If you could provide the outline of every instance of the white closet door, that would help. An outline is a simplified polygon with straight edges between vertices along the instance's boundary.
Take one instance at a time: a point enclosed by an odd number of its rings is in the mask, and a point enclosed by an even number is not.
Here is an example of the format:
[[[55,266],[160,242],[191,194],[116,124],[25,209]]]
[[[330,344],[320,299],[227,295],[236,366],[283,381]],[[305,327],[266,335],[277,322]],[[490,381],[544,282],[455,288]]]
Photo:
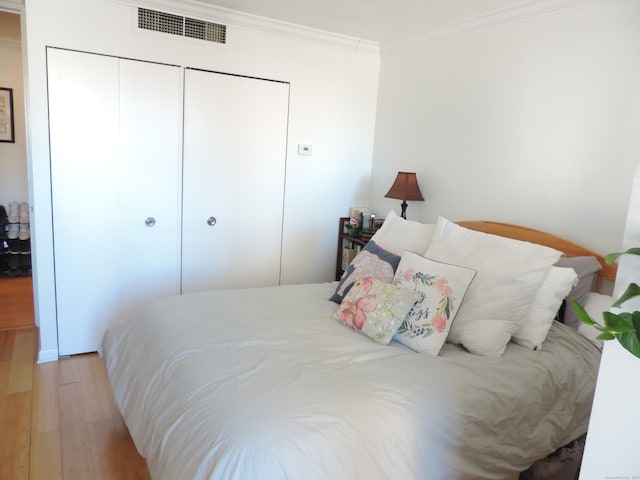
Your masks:
[[[54,248],[59,354],[66,355],[97,350],[108,320],[119,317],[124,311],[156,297],[178,292],[179,250],[178,235],[179,219],[178,212],[180,157],[180,73],[179,68],[48,48],[48,67]],[[145,227],[146,217],[155,217],[155,227]]]
[[[182,293],[211,289],[277,285],[280,278],[281,243],[287,134],[289,85],[284,83],[196,70],[185,70],[183,186]]]
[[[158,64],[120,60],[120,161],[121,169],[120,182],[122,206],[120,226],[123,269],[121,283],[124,315],[148,301],[180,293],[180,203],[182,148],[182,102],[181,69]]]
[[[120,271],[119,190],[112,186],[118,184],[119,169],[116,161],[118,154],[118,60],[113,58],[48,49],[48,73],[54,248],[59,354],[64,355],[95,350],[100,340],[98,327],[120,312]]]

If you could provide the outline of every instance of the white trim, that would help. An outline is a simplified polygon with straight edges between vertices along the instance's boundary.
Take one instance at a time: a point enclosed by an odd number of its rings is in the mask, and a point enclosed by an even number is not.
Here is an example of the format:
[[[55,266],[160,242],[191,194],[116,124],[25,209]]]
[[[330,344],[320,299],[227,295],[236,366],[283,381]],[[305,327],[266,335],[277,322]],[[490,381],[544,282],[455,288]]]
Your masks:
[[[451,38],[459,37],[510,24],[529,20],[534,18],[588,5],[605,2],[610,0],[529,0],[521,4],[514,6],[491,11],[437,28],[413,39],[388,43],[382,46],[381,51],[383,55],[396,51],[436,42]]]
[[[58,350],[56,349],[50,349],[48,350],[39,350],[37,362],[38,364],[56,361],[59,359],[58,354]]]
[[[22,13],[24,6],[24,0],[0,0],[0,11],[3,11],[11,13]]]
[[[179,2],[175,0],[109,0],[114,2],[138,7],[155,9],[174,14],[188,16],[229,26],[264,33],[283,36],[326,46],[352,51],[359,54],[372,55],[379,55],[380,48],[377,42],[347,36],[299,25],[249,14],[193,0],[183,0]]]

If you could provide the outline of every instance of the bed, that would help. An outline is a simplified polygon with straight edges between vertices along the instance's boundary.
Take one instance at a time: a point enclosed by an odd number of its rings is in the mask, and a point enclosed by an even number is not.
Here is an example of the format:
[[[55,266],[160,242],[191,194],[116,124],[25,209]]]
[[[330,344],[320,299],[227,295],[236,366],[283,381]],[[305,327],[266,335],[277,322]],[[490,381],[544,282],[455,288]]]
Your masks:
[[[133,439],[155,480],[195,479],[516,479],[533,464],[586,433],[600,355],[594,342],[570,326],[552,320],[541,345],[534,349],[509,341],[499,355],[470,353],[468,344],[445,341],[434,354],[420,353],[393,339],[386,346],[338,321],[339,304],[329,300],[341,285],[333,282],[206,292],[168,298],[148,304],[127,319],[119,319],[106,331],[101,348],[115,397]],[[566,257],[595,258],[598,264],[597,281],[614,279],[615,272],[598,254],[549,234],[512,225],[489,222],[458,222],[458,228],[481,235],[533,242],[561,251]],[[404,226],[386,237],[380,236],[380,244],[413,241],[415,235],[406,236],[407,228],[425,231],[424,226],[397,219]],[[436,226],[429,226],[426,241],[405,248],[419,250],[435,242]],[[469,290],[459,304],[473,300]]]

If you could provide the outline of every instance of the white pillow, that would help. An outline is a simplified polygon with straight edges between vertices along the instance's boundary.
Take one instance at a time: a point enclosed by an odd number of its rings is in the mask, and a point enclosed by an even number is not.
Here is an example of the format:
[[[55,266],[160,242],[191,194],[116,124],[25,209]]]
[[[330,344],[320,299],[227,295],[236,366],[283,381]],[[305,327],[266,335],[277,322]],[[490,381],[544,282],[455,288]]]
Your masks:
[[[394,335],[394,339],[415,351],[438,356],[446,340],[452,324],[470,284],[476,275],[475,270],[433,261],[410,252],[405,252],[402,256],[394,277],[393,283],[397,286],[422,292],[423,296],[417,301]]]
[[[413,221],[409,221],[397,216],[392,209],[386,217],[382,226],[373,236],[372,240],[382,248],[397,255],[401,255],[406,251],[410,251],[414,253],[422,254],[429,244],[435,230],[435,224],[425,224]]]
[[[561,255],[559,251],[539,245],[475,231],[457,225],[439,217],[434,236],[424,255],[433,260],[462,266],[476,270],[477,274],[467,294],[449,334],[448,341],[462,345],[471,353],[488,356],[501,356],[513,335],[524,321],[536,295],[550,268]]]
[[[552,266],[538,292],[530,309],[526,320],[513,336],[513,341],[518,344],[536,350],[540,349],[557,314],[562,302],[577,282],[578,276],[572,268],[565,268]]]

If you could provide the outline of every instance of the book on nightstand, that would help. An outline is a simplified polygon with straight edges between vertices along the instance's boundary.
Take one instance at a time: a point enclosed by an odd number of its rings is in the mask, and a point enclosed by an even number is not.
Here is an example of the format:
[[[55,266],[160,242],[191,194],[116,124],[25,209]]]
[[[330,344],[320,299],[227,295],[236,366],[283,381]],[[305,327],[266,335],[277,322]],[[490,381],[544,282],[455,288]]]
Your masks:
[[[353,248],[344,247],[342,253],[342,271],[346,271],[349,265],[353,260],[357,254],[357,249]]]

